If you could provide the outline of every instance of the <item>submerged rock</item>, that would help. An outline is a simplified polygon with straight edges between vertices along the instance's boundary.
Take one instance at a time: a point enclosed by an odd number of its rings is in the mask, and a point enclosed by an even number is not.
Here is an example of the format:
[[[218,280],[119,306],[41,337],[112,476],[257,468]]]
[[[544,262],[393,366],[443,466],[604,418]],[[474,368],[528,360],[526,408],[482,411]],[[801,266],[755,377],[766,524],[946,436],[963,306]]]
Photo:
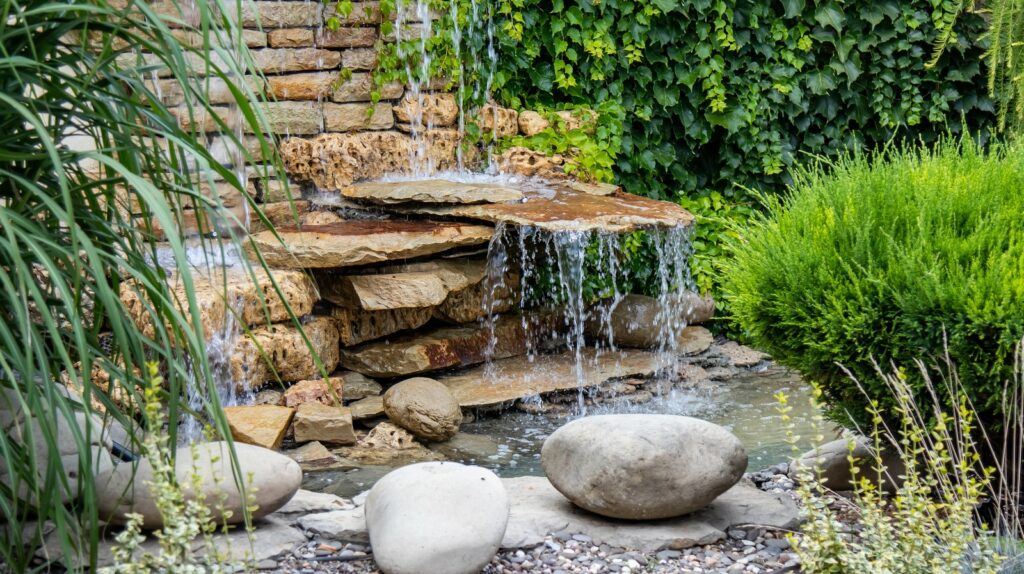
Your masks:
[[[377,565],[387,574],[476,574],[487,564],[499,549],[509,517],[509,500],[501,480],[489,470],[448,462],[415,464],[393,471],[376,483],[367,498],[365,507],[366,525]]]
[[[705,507],[739,480],[747,465],[747,455],[740,441],[723,427],[695,418],[670,415],[627,414],[590,416],[575,420],[556,430],[544,443],[541,454],[544,470],[552,484],[573,503],[596,514],[621,519],[656,519],[680,516]]]
[[[212,442],[178,449],[176,455],[175,474],[187,500],[202,500],[210,507],[215,522],[227,521],[230,525],[244,522],[244,509],[249,503],[236,484],[227,442]],[[143,518],[143,527],[147,529],[161,528],[164,524],[155,502],[156,496],[149,485],[154,479],[151,465],[147,459],[142,459],[134,470],[130,463],[123,463],[107,472],[98,474],[95,479],[97,506],[101,518],[114,524],[125,524],[127,513],[139,513]],[[251,516],[258,518],[270,514],[288,502],[300,487],[303,474],[298,464],[288,457],[260,447],[236,443],[234,447],[241,473],[246,479],[246,494],[253,497],[257,508]],[[194,490],[193,476],[198,477],[198,491]]]
[[[446,386],[432,379],[421,377],[416,377],[401,382],[391,387],[383,396],[384,413],[395,423],[423,439],[437,442],[447,440],[457,433],[463,417],[459,404]]]
[[[494,232],[491,227],[464,223],[397,220],[346,220],[337,223],[319,226],[283,227],[276,229],[280,239],[268,230],[251,236],[252,245],[246,244],[251,256],[254,246],[259,249],[268,264],[285,268],[336,268],[398,260],[442,252],[456,247],[486,243]]]

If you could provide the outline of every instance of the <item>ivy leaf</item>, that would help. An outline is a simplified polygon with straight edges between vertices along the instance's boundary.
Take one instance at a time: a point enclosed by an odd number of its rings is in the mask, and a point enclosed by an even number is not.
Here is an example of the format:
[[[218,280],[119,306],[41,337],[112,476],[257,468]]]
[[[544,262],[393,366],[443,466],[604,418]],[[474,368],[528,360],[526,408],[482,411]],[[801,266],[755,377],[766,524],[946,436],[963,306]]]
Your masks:
[[[841,9],[833,1],[819,7],[815,13],[815,20],[823,27],[832,27],[837,32],[841,32],[846,20],[845,15]]]
[[[679,0],[652,0],[652,3],[660,10],[664,13],[667,13],[673,10],[679,6]]]
[[[805,7],[805,0],[783,0],[785,11],[784,18],[793,18],[800,15],[803,11]]]
[[[672,86],[665,86],[656,83],[653,87],[654,97],[659,104],[667,108],[674,106],[679,102],[678,91]]]

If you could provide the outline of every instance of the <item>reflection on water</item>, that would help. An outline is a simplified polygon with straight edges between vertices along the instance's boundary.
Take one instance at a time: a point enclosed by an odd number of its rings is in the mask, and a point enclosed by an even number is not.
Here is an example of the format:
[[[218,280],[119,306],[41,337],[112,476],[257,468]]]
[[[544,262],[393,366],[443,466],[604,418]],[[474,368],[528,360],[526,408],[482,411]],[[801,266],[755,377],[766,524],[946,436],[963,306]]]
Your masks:
[[[797,449],[802,452],[811,448],[811,438],[817,433],[813,425],[814,413],[809,405],[810,387],[791,372],[780,369],[772,369],[763,373],[746,373],[725,381],[709,383],[699,389],[675,389],[644,404],[623,403],[591,407],[586,414],[643,413],[672,414],[698,417],[726,427],[742,441],[748,451],[750,471],[759,470],[793,457],[793,449],[786,441],[786,431],[776,410],[775,394],[781,391],[787,394],[798,440]],[[502,476],[542,475],[540,449],[545,439],[556,429],[577,417],[561,415],[530,414],[516,411],[508,411],[498,415],[486,415],[462,425],[461,434],[451,442],[432,446],[450,459],[491,469]],[[304,488],[350,497],[369,488],[392,468],[371,466],[354,470],[307,473]],[[830,426],[825,429],[826,439],[832,439]]]

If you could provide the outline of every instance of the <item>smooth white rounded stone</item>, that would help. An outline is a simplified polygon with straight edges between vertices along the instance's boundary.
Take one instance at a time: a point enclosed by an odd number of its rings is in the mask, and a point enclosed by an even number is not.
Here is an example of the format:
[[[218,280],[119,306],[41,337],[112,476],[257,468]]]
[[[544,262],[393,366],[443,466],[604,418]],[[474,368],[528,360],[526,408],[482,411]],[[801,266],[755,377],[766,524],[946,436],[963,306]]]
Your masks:
[[[235,525],[244,521],[244,508],[247,502],[237,485],[227,442],[211,442],[177,449],[175,473],[187,500],[204,500],[211,510],[215,521],[219,523],[225,520],[224,514],[230,513],[225,522]],[[255,519],[270,514],[287,503],[301,486],[302,472],[298,464],[289,457],[268,449],[235,442],[234,447],[246,490],[258,508],[251,516]],[[154,494],[149,486],[154,480],[153,470],[147,458],[138,463],[133,477],[133,464],[123,462],[110,470],[96,476],[97,501],[100,517],[114,524],[124,524],[126,513],[137,513],[143,516],[143,528],[152,529],[163,527],[163,521],[156,504]],[[193,476],[199,476],[198,494],[193,488]]]
[[[723,427],[695,418],[671,415],[624,414],[591,416],[572,421],[552,433],[542,446],[542,465],[551,484],[577,506],[604,516],[623,519],[657,519],[679,516],[701,509],[738,482],[747,466],[747,455],[740,441]]]
[[[388,474],[375,484],[366,499],[366,523],[375,560],[383,573],[390,574],[476,574],[489,562],[498,550],[506,528],[510,510],[508,496],[500,479],[487,469],[450,462],[428,462],[403,467]]]

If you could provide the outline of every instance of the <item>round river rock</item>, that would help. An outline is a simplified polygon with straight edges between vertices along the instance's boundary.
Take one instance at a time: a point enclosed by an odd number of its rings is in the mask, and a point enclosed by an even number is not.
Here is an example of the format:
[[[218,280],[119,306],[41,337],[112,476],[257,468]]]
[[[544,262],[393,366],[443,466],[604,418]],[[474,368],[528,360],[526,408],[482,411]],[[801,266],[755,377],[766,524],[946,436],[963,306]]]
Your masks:
[[[542,446],[542,466],[552,485],[577,506],[604,516],[623,519],[658,519],[678,516],[701,509],[738,482],[747,466],[747,455],[740,441],[723,427],[695,418],[671,415],[639,414],[589,416],[575,420],[556,430]]]
[[[244,521],[244,508],[247,502],[236,485],[227,442],[211,442],[178,449],[176,455],[175,474],[187,500],[203,499],[211,509],[215,521],[219,523],[224,519],[221,510],[231,513],[227,523],[238,524]],[[154,529],[164,526],[162,517],[156,505],[156,499],[149,485],[154,480],[153,471],[148,459],[141,459],[134,474],[131,463],[122,463],[96,476],[97,504],[101,518],[113,524],[125,524],[127,513],[137,513],[143,516],[143,528]],[[235,442],[234,447],[241,473],[246,481],[246,487],[258,508],[251,514],[254,519],[270,514],[288,502],[299,489],[302,479],[302,472],[298,464],[289,457],[268,449]],[[200,493],[193,490],[192,475],[198,476]]]
[[[366,524],[375,560],[381,571],[387,574],[478,574],[498,550],[506,530],[510,509],[509,499],[501,480],[487,469],[450,462],[428,462],[406,466],[389,473],[375,484],[368,495],[365,506]]]
[[[457,433],[462,420],[462,412],[458,402],[446,386],[435,380],[423,377],[414,377],[401,382],[389,388],[383,397],[383,406],[385,414],[396,424],[409,431],[416,436],[429,441],[446,441]]]

